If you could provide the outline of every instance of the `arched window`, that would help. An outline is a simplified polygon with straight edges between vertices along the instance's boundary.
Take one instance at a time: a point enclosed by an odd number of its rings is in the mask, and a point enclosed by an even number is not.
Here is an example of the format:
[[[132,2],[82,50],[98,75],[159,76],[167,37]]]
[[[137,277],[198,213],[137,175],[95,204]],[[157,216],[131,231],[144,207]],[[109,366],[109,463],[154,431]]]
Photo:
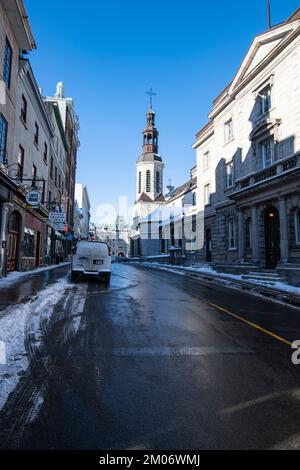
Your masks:
[[[147,170],[146,173],[146,192],[150,192],[151,190],[151,174],[150,170]]]
[[[230,250],[235,249],[236,249],[237,245],[236,228],[235,218],[230,218],[228,221],[228,247]]]
[[[141,172],[139,172],[138,177],[138,192],[141,193],[142,181],[142,176]]]
[[[144,134],[144,145],[146,145],[147,141],[147,136],[148,135]]]
[[[147,143],[151,145],[152,143],[152,135],[150,134],[148,134],[147,139]]]
[[[252,218],[248,217],[245,222],[245,248],[247,249],[251,249],[252,247],[252,237],[251,230],[252,228],[251,219]]]
[[[160,193],[160,175],[159,171],[156,171],[156,179],[155,181],[156,193]]]

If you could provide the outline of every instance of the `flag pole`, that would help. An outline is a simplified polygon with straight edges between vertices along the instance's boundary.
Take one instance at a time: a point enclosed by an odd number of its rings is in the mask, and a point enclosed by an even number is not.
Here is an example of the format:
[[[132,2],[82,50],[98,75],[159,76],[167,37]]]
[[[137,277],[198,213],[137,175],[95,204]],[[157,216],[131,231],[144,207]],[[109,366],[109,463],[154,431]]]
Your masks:
[[[267,0],[267,18],[268,30],[271,30],[271,15],[270,0]]]

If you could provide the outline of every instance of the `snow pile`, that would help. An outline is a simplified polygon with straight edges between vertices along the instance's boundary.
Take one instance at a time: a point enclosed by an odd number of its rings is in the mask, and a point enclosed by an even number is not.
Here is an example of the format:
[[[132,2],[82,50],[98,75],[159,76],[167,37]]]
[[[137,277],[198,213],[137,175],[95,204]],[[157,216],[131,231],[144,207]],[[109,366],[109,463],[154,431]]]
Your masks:
[[[220,280],[237,281],[245,282],[241,275],[236,275],[228,273],[223,273],[215,271],[211,266],[202,265],[184,266],[176,266],[167,264],[163,264],[155,262],[138,262],[137,264],[150,267],[155,267],[160,269],[166,271],[172,272],[178,274],[185,274],[185,272],[199,273],[205,275],[215,276],[217,281],[219,278]],[[268,281],[257,279],[247,279],[246,283],[259,286],[263,286],[277,290],[283,292],[289,293],[300,296],[300,288],[283,282],[277,281]]]
[[[21,280],[24,280],[24,278],[33,275],[46,271],[48,271],[56,269],[56,268],[71,265],[69,264],[71,263],[67,262],[66,263],[62,263],[58,265],[53,265],[37,268],[33,270],[29,271],[21,272],[15,271],[11,273],[8,273],[8,277],[0,278],[0,289],[2,288],[6,288],[12,286]]]
[[[38,349],[42,339],[41,324],[41,320],[49,320],[53,311],[54,305],[58,303],[64,295],[67,288],[73,287],[65,278],[49,286],[33,299],[25,303],[10,307],[0,312],[0,343],[5,345],[5,361],[0,362],[0,409],[3,407],[9,395],[15,388],[22,374],[28,367],[29,362],[25,345],[25,339],[29,340],[33,349]]]

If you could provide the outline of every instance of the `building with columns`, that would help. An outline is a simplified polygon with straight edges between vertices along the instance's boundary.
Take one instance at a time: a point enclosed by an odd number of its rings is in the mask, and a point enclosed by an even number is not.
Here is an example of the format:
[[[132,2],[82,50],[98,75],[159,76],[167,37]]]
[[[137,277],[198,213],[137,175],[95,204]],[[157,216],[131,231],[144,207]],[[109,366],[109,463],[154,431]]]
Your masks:
[[[300,8],[292,16],[282,23],[255,37],[235,77],[214,101],[209,116],[209,122],[198,132],[194,146],[197,154],[198,206],[198,218],[202,220],[197,230],[201,243],[198,250],[198,259],[223,266],[257,267],[280,270],[291,276],[296,275],[300,264],[300,110]]]

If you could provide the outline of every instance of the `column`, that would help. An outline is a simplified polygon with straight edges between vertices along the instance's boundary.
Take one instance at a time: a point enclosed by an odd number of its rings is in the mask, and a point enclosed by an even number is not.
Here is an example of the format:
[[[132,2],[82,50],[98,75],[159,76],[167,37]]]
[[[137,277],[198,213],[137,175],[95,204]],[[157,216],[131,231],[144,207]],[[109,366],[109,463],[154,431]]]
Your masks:
[[[279,208],[280,230],[280,257],[281,263],[287,263],[288,261],[288,220],[287,213],[286,202],[285,198],[280,198],[279,201]]]
[[[244,262],[244,255],[245,257],[244,250],[244,214],[242,209],[239,209],[238,214],[238,242],[239,258],[239,262],[242,263]]]
[[[251,239],[252,245],[252,262],[257,263],[259,263],[259,240],[258,225],[258,221],[257,208],[254,204],[251,208],[251,223],[252,229],[251,233],[252,237]]]
[[[8,237],[7,236],[8,225],[9,215],[12,208],[12,204],[10,203],[4,203],[2,206],[2,217],[0,237],[0,277],[5,276],[6,276],[7,264]]]

